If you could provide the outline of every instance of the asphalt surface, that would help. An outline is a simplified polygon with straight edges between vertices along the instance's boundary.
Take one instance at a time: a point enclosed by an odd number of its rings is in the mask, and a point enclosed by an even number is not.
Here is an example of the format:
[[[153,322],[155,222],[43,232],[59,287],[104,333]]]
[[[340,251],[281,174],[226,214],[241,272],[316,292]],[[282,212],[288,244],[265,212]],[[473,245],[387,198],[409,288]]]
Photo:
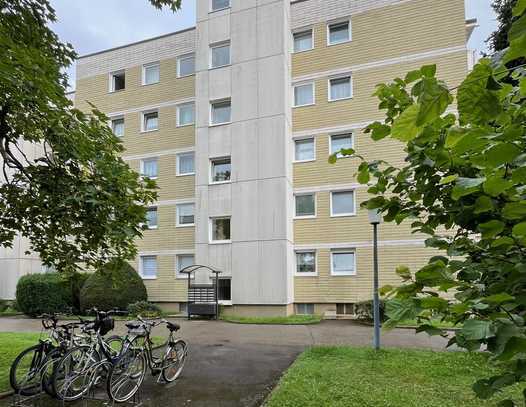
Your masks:
[[[156,383],[156,379],[149,376],[143,385],[141,399],[144,406],[163,406],[227,407],[234,406],[251,407],[260,406],[278,381],[283,373],[303,350],[310,346],[337,345],[370,346],[372,339],[372,327],[362,325],[349,321],[324,321],[316,325],[289,326],[277,325],[250,325],[234,324],[217,321],[196,321],[176,320],[182,327],[179,335],[188,342],[190,351],[188,360],[182,375],[176,382],[168,385]],[[442,337],[430,337],[425,334],[415,334],[413,329],[396,329],[383,334],[382,345],[388,347],[428,348],[442,350],[446,342]],[[35,320],[7,318],[0,318],[0,332],[34,332],[40,330],[40,322]],[[30,405],[39,406],[60,406],[63,404],[49,400],[42,400]],[[125,333],[125,328],[122,322],[117,322],[116,333]],[[10,406],[11,399],[0,400],[0,407]],[[152,335],[166,335],[162,328],[156,328]],[[88,402],[89,406],[103,405],[102,403]],[[82,403],[76,403],[71,406],[86,406]]]

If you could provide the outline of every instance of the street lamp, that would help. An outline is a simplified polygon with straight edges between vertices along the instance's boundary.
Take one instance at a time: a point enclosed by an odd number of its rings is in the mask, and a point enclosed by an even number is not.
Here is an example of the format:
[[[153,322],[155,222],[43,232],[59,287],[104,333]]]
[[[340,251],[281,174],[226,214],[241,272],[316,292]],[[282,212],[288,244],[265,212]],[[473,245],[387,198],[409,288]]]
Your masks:
[[[377,209],[372,209],[368,211],[369,221],[373,226],[373,304],[374,326],[374,332],[373,345],[375,350],[380,350],[380,308],[378,291],[379,287],[378,266],[378,226],[382,221],[382,217],[380,211]]]

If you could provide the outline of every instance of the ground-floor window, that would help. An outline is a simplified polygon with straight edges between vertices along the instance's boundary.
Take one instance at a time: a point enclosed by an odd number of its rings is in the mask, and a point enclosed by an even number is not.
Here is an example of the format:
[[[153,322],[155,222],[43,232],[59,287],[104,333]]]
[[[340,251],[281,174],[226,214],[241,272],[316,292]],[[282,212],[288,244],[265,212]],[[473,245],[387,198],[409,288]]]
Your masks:
[[[307,303],[303,304],[296,304],[296,314],[303,315],[310,315],[314,314],[314,304],[310,304]]]
[[[218,282],[218,300],[221,301],[231,301],[231,279],[229,278],[220,278]]]
[[[342,304],[337,304],[337,315],[354,315],[354,304],[344,303],[340,303]]]

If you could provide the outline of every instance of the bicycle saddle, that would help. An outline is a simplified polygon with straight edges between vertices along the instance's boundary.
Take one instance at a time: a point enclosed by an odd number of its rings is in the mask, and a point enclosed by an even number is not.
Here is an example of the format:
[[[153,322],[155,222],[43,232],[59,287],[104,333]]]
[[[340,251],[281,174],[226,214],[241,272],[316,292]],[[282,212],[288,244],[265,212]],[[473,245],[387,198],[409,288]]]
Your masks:
[[[167,324],[167,328],[171,331],[178,331],[180,329],[180,325],[167,321],[166,326]]]

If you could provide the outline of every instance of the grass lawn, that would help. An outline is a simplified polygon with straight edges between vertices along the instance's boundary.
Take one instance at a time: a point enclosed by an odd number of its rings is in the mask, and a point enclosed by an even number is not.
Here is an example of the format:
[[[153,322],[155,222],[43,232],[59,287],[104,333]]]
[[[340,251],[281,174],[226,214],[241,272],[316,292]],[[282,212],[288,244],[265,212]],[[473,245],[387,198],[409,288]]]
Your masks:
[[[299,325],[316,324],[321,321],[322,317],[318,315],[293,315],[285,317],[245,317],[226,315],[221,315],[220,318],[221,320],[234,323],[247,324],[268,324],[291,325]]]
[[[441,352],[389,349],[376,353],[370,349],[342,347],[317,347],[306,351],[300,356],[283,377],[267,403],[266,407],[385,407],[466,407],[496,406],[498,400],[511,396],[520,401],[521,391],[520,386],[515,386],[488,402],[477,399],[471,388],[472,383],[481,378],[489,376],[497,370],[488,366],[485,355],[479,354],[470,354],[462,352]]]
[[[18,354],[23,350],[38,343],[40,335],[39,333],[0,333],[0,393],[11,390],[9,382],[9,371],[11,364]],[[163,337],[152,337],[154,344],[154,346],[164,344],[167,338]]]

